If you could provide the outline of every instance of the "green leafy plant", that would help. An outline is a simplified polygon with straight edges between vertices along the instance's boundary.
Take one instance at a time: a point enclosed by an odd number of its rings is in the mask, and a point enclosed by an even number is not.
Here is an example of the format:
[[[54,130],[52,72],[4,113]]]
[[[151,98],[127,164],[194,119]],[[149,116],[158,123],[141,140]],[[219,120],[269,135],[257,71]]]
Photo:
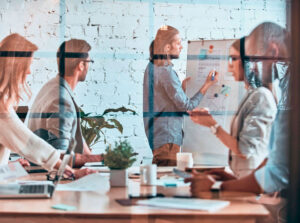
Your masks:
[[[115,147],[112,149],[110,144],[106,149],[106,154],[104,154],[104,165],[109,167],[111,169],[125,169],[130,167],[136,160],[134,157],[138,153],[134,153],[134,151],[132,147],[129,143],[129,142],[125,140],[126,141],[115,142]]]
[[[81,124],[81,128],[83,136],[88,146],[91,147],[101,141],[101,140],[103,136],[103,140],[105,144],[106,142],[106,137],[104,132],[102,131],[105,129],[117,129],[122,135],[123,131],[123,127],[122,125],[117,119],[113,118],[107,118],[108,115],[112,113],[123,112],[123,113],[127,112],[131,112],[133,115],[137,115],[135,111],[124,107],[120,107],[115,109],[110,108],[105,110],[101,115],[94,115],[93,117],[92,113],[85,113],[81,108],[80,110]]]

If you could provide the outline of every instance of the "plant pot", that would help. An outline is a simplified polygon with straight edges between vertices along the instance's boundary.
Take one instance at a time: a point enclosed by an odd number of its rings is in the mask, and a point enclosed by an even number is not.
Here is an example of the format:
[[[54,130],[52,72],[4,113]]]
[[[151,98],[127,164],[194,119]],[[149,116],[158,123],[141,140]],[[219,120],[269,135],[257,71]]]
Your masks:
[[[110,186],[113,187],[124,187],[128,185],[128,169],[111,169],[110,172]]]

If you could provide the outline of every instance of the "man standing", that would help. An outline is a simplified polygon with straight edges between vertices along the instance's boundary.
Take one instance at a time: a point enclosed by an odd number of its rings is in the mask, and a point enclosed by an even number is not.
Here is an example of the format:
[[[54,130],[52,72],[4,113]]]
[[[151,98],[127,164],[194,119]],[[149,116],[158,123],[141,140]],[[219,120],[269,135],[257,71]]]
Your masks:
[[[193,97],[189,98],[185,93],[185,82],[190,78],[188,78],[181,83],[177,74],[173,68],[172,59],[178,59],[182,49],[181,40],[178,30],[171,26],[162,26],[157,32],[155,39],[150,46],[150,60],[144,73],[143,92],[143,105],[144,127],[150,147],[153,153],[153,162],[159,166],[176,166],[176,155],[179,151],[182,144],[183,138],[182,126],[183,124],[183,115],[189,110],[196,108],[209,88],[218,81],[218,72],[210,72],[204,84],[198,90]]]
[[[102,160],[102,155],[92,155],[82,135],[80,124],[80,111],[75,101],[73,92],[78,83],[84,81],[86,78],[89,66],[89,62],[93,62],[89,57],[88,51],[90,51],[91,47],[86,41],[77,39],[72,39],[62,43],[57,52],[57,60],[59,72],[57,76],[46,83],[39,92],[31,108],[27,117],[28,121],[28,127],[37,135],[42,138],[57,149],[65,151],[73,149],[75,155],[73,158],[73,166],[78,167],[82,166],[86,162],[97,162]]]

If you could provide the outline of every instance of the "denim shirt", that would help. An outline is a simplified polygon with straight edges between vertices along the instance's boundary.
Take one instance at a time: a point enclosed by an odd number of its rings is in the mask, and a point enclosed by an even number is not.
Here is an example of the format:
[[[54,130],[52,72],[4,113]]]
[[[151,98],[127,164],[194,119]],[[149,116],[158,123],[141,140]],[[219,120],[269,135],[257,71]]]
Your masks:
[[[199,90],[192,98],[188,98],[182,88],[181,83],[176,72],[174,70],[172,65],[157,66],[150,62],[147,67],[144,74],[143,93],[143,105],[144,127],[151,149],[155,149],[160,147],[165,144],[170,143],[181,145],[183,138],[182,128],[183,122],[183,116],[187,110],[191,110],[198,106],[203,96]]]
[[[265,193],[271,193],[285,189],[288,187],[289,169],[289,142],[289,111],[290,113],[289,102],[288,88],[289,84],[289,77],[288,73],[285,77],[280,80],[280,87],[282,92],[282,96],[279,102],[277,115],[274,123],[272,127],[270,142],[268,147],[270,152],[266,166],[260,169],[255,172],[255,176],[256,180]]]

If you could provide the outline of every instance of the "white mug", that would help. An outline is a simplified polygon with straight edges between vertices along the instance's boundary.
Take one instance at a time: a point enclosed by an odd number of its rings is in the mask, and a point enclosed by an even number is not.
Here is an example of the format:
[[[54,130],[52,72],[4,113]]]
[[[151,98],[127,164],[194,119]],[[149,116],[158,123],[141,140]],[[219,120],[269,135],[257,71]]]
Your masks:
[[[176,156],[177,164],[177,168],[180,170],[185,170],[185,168],[192,168],[193,166],[193,160],[192,153],[187,153],[183,152],[185,153],[177,153]]]
[[[151,165],[146,165],[140,166],[140,177],[141,185],[156,185],[157,177],[157,168],[156,164],[149,164]]]

